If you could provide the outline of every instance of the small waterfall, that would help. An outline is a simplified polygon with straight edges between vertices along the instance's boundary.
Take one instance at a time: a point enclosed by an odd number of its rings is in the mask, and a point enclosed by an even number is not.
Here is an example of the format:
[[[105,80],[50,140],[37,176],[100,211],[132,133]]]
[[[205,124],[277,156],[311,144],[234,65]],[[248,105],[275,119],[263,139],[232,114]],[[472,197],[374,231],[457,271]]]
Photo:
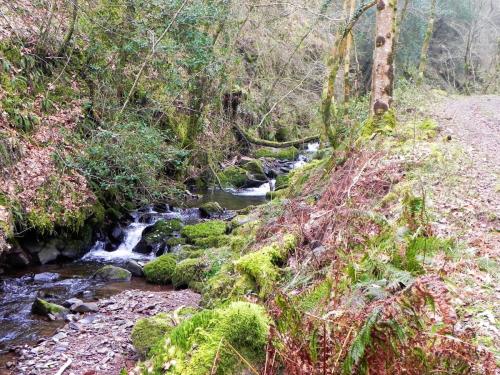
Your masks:
[[[130,259],[147,261],[154,258],[154,254],[144,254],[133,252],[133,250],[140,241],[144,230],[149,226],[153,225],[160,217],[152,217],[151,222],[149,223],[143,223],[139,222],[141,215],[135,211],[132,215],[135,220],[124,229],[124,239],[115,251],[107,251],[105,248],[105,242],[101,241],[97,241],[91,249],[82,259],[84,261],[94,260],[118,263],[122,263]],[[156,214],[156,212],[151,209],[146,214]]]

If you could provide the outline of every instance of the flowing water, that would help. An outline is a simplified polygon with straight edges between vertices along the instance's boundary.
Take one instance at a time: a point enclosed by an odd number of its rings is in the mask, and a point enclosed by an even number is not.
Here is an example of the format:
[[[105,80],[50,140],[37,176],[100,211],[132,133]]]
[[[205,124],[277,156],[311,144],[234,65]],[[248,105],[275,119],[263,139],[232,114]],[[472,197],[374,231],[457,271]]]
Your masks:
[[[168,290],[170,287],[147,284],[144,279],[133,277],[130,282],[112,283],[98,282],[92,279],[93,273],[105,264],[123,265],[130,259],[145,262],[154,258],[154,253],[144,254],[132,251],[140,240],[145,229],[160,220],[180,219],[186,224],[195,223],[201,219],[199,208],[173,208],[165,206],[163,209],[148,207],[131,213],[132,220],[123,230],[125,236],[115,251],[107,251],[105,241],[97,241],[87,254],[79,260],[71,263],[34,266],[9,272],[0,276],[0,365],[9,358],[3,354],[10,348],[21,345],[36,343],[41,337],[50,336],[66,322],[53,321],[31,314],[31,306],[38,294],[51,302],[60,304],[69,298],[76,297],[86,301],[99,300],[132,288],[148,291]],[[228,210],[236,210],[266,202],[266,193],[274,189],[274,179],[255,188],[228,190],[216,189],[208,192],[194,204],[200,205],[206,202],[215,201]],[[297,161],[291,163],[291,168],[298,168],[304,165],[318,148],[319,144],[309,144],[304,153],[300,155]],[[47,277],[45,281],[36,281],[34,275],[43,273]]]

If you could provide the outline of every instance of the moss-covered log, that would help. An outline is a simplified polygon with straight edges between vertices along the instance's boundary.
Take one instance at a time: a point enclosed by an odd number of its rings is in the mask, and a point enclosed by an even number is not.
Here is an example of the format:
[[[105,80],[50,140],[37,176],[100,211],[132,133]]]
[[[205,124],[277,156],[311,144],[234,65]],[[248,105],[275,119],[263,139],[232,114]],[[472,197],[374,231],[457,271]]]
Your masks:
[[[251,134],[240,127],[234,124],[235,129],[250,143],[261,146],[264,146],[276,148],[285,148],[300,145],[319,140],[321,135],[317,134],[297,140],[289,141],[285,142],[281,142],[266,140],[256,137]]]

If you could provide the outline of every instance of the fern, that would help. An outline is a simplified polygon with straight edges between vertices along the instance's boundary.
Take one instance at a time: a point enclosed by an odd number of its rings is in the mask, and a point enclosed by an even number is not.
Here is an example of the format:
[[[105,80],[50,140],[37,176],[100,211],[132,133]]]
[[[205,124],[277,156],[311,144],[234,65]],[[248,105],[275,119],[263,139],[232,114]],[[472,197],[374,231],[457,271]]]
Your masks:
[[[377,308],[370,315],[354,340],[348,352],[343,364],[343,374],[351,374],[354,368],[358,366],[365,355],[366,348],[371,344],[372,338],[371,336],[373,328],[374,328],[380,318],[381,314],[381,309]]]

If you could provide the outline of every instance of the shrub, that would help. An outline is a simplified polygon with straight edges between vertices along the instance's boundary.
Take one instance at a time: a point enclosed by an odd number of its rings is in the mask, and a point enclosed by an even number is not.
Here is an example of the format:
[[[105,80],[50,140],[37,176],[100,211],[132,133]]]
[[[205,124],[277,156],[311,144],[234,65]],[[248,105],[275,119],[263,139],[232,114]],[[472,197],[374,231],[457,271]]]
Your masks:
[[[188,241],[192,242],[196,239],[200,238],[204,238],[212,236],[217,236],[225,234],[227,225],[224,221],[216,220],[211,220],[213,221],[208,221],[197,224],[192,225],[188,225],[183,228],[181,232],[182,236],[187,237]]]
[[[172,322],[168,314],[161,313],[152,317],[139,319],[134,326],[131,335],[133,345],[137,352],[142,356],[146,356],[152,347],[156,345],[172,328]]]
[[[187,287],[193,282],[200,282],[203,278],[204,271],[206,267],[206,263],[203,259],[197,258],[191,259],[186,259],[178,263],[172,276],[172,282],[174,287],[178,288],[183,287]]]
[[[171,281],[176,265],[176,259],[174,255],[170,254],[165,254],[147,263],[144,267],[144,273],[147,280],[152,283],[163,284],[167,284]]]
[[[166,195],[167,187],[162,176],[162,171],[167,161],[177,158],[176,150],[166,145],[165,141],[166,135],[160,130],[141,122],[131,122],[105,126],[92,131],[91,135],[86,141],[86,148],[75,160],[77,166],[93,184],[95,189],[106,192],[111,198],[119,202],[149,199],[153,193],[153,198],[160,198]]]

